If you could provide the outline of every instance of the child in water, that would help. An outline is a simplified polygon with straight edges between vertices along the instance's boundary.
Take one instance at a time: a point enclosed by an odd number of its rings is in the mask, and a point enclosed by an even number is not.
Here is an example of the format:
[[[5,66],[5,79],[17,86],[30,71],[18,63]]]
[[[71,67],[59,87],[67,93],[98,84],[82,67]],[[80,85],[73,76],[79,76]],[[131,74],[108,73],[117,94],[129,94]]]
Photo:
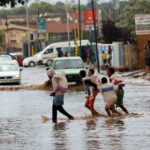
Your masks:
[[[122,114],[118,112],[115,108],[114,104],[116,103],[117,99],[116,92],[115,94],[115,89],[112,83],[108,83],[106,76],[105,78],[104,76],[101,80],[101,91],[104,101],[106,104],[105,109],[109,117],[110,115],[111,117],[111,111],[112,113],[116,113],[120,115]]]
[[[117,97],[116,107],[120,107],[127,115],[128,113],[128,111],[125,107],[123,103],[124,94],[124,90],[123,88],[125,85],[123,81],[123,80],[120,75],[116,73],[114,68],[110,67],[109,69],[108,67],[107,74],[109,78],[111,83],[112,82],[116,87],[116,91]]]
[[[83,83],[85,90],[88,94],[88,96],[86,96],[86,98],[85,107],[89,109],[91,111],[92,115],[96,115],[99,114],[95,111],[94,106],[94,104],[96,97],[98,93],[97,83],[96,85],[97,82],[98,84],[97,78],[98,77],[94,76],[94,70],[92,69],[91,68],[88,72],[88,77],[86,77],[86,72],[85,70],[81,70],[80,73],[80,77],[83,82]]]
[[[47,73],[50,80],[52,81],[53,91],[50,95],[50,96],[54,96],[53,100],[52,113],[52,120],[55,124],[57,121],[57,111],[59,111],[70,119],[74,119],[74,117],[72,116],[67,112],[66,111],[63,107],[64,101],[64,94],[67,90],[68,89],[68,85],[67,80],[65,76],[65,72],[61,70],[59,75],[55,75],[55,71],[53,69],[49,69]]]

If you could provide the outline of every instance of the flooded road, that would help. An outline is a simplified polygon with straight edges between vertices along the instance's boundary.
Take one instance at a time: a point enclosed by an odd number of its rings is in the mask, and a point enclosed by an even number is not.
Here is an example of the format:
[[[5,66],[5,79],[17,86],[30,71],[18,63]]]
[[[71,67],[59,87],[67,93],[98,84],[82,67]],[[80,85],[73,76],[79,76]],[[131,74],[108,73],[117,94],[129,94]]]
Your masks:
[[[150,144],[150,86],[135,86],[127,85],[125,89],[125,100],[124,102],[129,111],[141,114],[143,114],[139,117],[127,117],[121,118],[117,117],[111,118],[105,117],[107,118],[101,117],[75,120],[71,121],[65,120],[65,117],[58,113],[58,118],[64,118],[64,120],[58,120],[58,122],[55,126],[50,120],[45,123],[44,124],[40,116],[45,115],[51,117],[51,113],[52,99],[49,95],[49,91],[0,91],[1,98],[0,99],[0,150],[69,150],[96,150],[100,149],[119,150],[135,150],[140,149],[145,150],[149,150]],[[84,92],[68,92],[65,96],[65,103],[64,108],[74,116],[86,116],[91,114],[84,106]],[[99,94],[96,100],[95,106],[96,110],[100,112],[105,113],[104,108],[104,103],[100,94]]]

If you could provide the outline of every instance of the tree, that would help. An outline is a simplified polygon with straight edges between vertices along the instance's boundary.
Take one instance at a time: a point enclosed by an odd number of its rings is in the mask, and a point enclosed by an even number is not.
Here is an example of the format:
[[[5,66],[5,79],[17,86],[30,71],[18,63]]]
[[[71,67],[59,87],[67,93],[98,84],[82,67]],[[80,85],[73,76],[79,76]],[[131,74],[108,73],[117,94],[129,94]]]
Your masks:
[[[57,6],[65,6],[65,3],[61,2],[58,2],[54,5]]]
[[[45,2],[34,2],[36,3],[32,3],[29,8],[29,14],[37,15],[39,13],[43,13],[47,12],[54,13],[65,13],[65,6],[59,6],[53,5],[49,3]],[[0,18],[6,18],[6,16],[11,14],[12,15],[22,14],[26,14],[26,11],[25,6],[20,6],[20,7],[9,9],[1,9],[0,12]]]
[[[104,38],[103,36],[105,42],[108,43],[112,43],[110,42],[121,40],[121,30],[115,27],[115,23],[113,21],[109,20],[105,21],[103,23],[103,29],[102,30],[103,34]]]
[[[94,5],[94,9],[97,9],[98,7],[98,0],[93,0]],[[88,0],[87,7],[88,5],[88,9],[92,9],[91,0]]]
[[[0,6],[1,6],[5,7],[8,3],[11,7],[15,7],[13,6],[17,5],[17,3],[24,5],[26,0],[1,0],[0,2]],[[28,1],[29,0],[27,0],[27,1]]]
[[[150,12],[150,1],[148,0],[130,0],[124,9],[122,14],[120,16],[120,21],[116,23],[116,26],[120,28],[126,29],[130,32],[132,36],[135,36],[135,15],[138,14],[149,14]]]

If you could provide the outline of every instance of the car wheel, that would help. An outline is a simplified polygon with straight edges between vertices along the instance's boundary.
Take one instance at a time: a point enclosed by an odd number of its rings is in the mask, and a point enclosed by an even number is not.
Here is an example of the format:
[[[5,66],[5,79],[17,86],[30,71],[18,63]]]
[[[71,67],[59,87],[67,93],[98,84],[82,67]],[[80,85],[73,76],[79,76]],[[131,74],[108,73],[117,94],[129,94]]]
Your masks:
[[[30,61],[28,65],[30,67],[34,67],[35,66],[35,62],[31,61]]]
[[[48,60],[46,64],[46,66],[52,66],[53,61],[52,60]]]

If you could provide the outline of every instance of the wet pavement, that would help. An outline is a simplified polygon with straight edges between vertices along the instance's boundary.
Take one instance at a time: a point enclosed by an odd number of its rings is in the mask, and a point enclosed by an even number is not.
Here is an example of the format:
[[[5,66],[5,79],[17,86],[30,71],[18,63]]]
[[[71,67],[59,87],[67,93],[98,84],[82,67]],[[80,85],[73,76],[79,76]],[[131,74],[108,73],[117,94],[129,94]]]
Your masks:
[[[25,66],[21,72],[21,86],[37,85],[41,85],[42,84],[46,81],[48,80],[48,78],[46,72],[46,67],[44,66],[38,66],[31,68],[32,67],[28,67],[26,68]],[[0,87],[7,86],[19,86],[17,85],[12,85],[6,84],[8,85],[0,85]]]
[[[124,102],[129,111],[141,114],[143,114],[139,117],[116,117],[112,118],[106,117],[107,118],[101,117],[75,120],[71,121],[65,120],[65,117],[58,113],[58,118],[64,118],[64,120],[58,120],[58,124],[53,124],[50,120],[45,123],[43,123],[41,116],[44,115],[51,117],[51,113],[52,99],[49,95],[49,91],[25,91],[21,90],[17,91],[0,91],[1,98],[0,99],[0,150],[69,150],[96,150],[101,149],[108,150],[135,150],[140,149],[145,150],[149,150],[150,144],[150,99],[150,86],[139,86],[127,85],[125,88],[125,98]],[[74,116],[82,117],[90,115],[90,113],[84,106],[84,92],[68,92],[65,96],[65,103],[64,108]],[[95,106],[96,110],[105,113],[104,108],[104,103],[100,94],[99,94],[96,100]],[[44,81],[47,78],[42,76]]]
[[[24,86],[37,85],[41,85],[47,81],[48,79],[46,72],[46,67],[41,65],[42,66],[37,66],[32,68],[30,67],[24,67],[22,72],[21,73],[21,85],[19,86]],[[138,76],[140,77],[133,78],[133,76],[129,74],[132,74],[137,71],[133,71],[135,72],[129,72],[121,73],[124,78],[124,79],[127,84],[140,85],[146,85],[150,86],[150,82],[147,81],[141,78],[139,74],[141,73],[141,72],[137,74],[134,75]],[[18,87],[18,85],[0,85],[0,87]],[[101,73],[105,75],[106,73],[106,71],[101,71]],[[100,77],[103,75],[99,75]],[[142,73],[143,75],[143,72]]]

